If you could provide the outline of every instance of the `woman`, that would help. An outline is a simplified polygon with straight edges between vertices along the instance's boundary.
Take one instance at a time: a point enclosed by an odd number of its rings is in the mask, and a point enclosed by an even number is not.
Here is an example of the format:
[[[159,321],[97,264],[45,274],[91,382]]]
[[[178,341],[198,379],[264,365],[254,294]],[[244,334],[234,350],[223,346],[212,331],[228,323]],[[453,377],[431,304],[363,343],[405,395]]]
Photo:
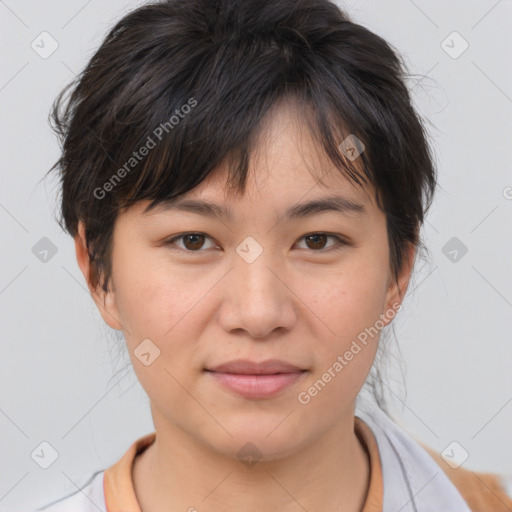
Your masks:
[[[94,476],[81,491],[39,510],[53,511],[156,512],[165,510],[396,511],[431,511],[509,510],[512,504],[501,475],[479,474],[450,464],[412,438],[377,405],[359,400],[363,384],[372,381],[378,402],[378,376],[371,374],[382,329],[391,323],[401,306],[421,243],[419,231],[434,194],[436,175],[425,129],[411,103],[401,58],[382,38],[357,24],[329,0],[170,0],[138,8],[117,23],[84,70],[66,102],[62,93],[53,110],[54,127],[62,139],[63,155],[54,167],[62,178],[62,221],[75,241],[77,260],[105,323],[123,333],[137,377],[149,397],[155,432],[135,441],[119,462]]]

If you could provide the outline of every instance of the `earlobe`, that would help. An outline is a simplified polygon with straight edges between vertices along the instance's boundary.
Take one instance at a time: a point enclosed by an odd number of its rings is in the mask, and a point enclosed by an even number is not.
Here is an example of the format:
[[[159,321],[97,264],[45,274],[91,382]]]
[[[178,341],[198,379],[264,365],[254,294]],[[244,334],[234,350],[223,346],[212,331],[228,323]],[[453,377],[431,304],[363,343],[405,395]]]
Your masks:
[[[117,307],[115,293],[112,291],[105,292],[99,285],[94,292],[93,297],[105,323],[115,330],[123,330],[119,317],[118,309]]]
[[[118,330],[122,329],[117,309],[114,291],[105,292],[99,284],[92,281],[92,270],[90,257],[86,242],[85,229],[83,222],[79,220],[78,231],[74,238],[77,263],[83,274],[92,297],[104,320],[111,328]]]

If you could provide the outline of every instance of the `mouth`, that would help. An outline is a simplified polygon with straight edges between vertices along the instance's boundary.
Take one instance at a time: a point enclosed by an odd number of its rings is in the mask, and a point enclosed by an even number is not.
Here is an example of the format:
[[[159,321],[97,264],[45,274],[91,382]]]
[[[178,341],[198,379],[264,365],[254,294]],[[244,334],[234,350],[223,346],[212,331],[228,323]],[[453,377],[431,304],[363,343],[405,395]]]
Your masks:
[[[298,381],[306,374],[307,370],[282,360],[273,359],[258,363],[252,361],[239,359],[210,368],[204,370],[224,389],[248,399],[266,399],[277,395]]]

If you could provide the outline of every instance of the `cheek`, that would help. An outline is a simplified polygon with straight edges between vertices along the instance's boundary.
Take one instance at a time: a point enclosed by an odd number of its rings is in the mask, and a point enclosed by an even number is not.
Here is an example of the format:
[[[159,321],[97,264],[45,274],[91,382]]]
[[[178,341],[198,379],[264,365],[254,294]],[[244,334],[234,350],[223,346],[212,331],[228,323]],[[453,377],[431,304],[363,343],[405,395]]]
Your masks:
[[[127,346],[137,378],[148,395],[160,408],[165,408],[169,401],[169,396],[178,410],[187,406],[189,397],[182,389],[179,383],[186,383],[191,374],[196,370],[197,348],[194,340],[199,338],[200,323],[198,315],[204,314],[199,306],[201,297],[207,292],[201,287],[193,287],[188,278],[175,272],[170,273],[158,268],[145,265],[143,273],[128,265],[118,267],[116,290],[116,302],[123,326]],[[150,353],[148,366],[143,362],[143,354]]]
[[[301,390],[305,393],[302,400],[298,400],[300,404],[310,403],[312,407],[322,409],[329,408],[329,404],[336,403],[341,407],[355,397],[366,379],[374,360],[382,327],[380,320],[386,295],[387,271],[387,259],[375,250],[360,251],[351,258],[347,258],[344,265],[335,271],[331,269],[323,275],[316,275],[303,282],[302,292],[311,311],[320,319],[315,350],[316,363],[311,377]]]
[[[197,268],[192,271],[189,269],[180,271],[158,263],[145,265],[137,270],[135,265],[130,265],[126,263],[117,267],[116,300],[120,317],[125,329],[125,337],[132,364],[139,380],[149,396],[157,402],[162,399],[164,404],[169,396],[174,396],[173,401],[182,403],[185,408],[187,397],[178,383],[189,386],[202,369],[204,355],[197,341],[201,339],[205,328],[211,317],[209,293],[218,281],[218,275],[201,275]],[[148,367],[137,356],[142,353],[143,340],[151,339],[151,343],[145,342],[158,356]]]
[[[340,279],[336,282],[338,289],[322,295],[323,306],[318,305],[323,326],[321,331],[328,334],[323,336],[319,332],[314,354],[315,362],[310,376],[298,392],[297,403],[313,416],[323,415],[326,421],[333,421],[353,402],[363,386],[373,363],[378,347],[380,329],[375,327],[382,312],[383,295],[379,290],[379,280],[374,281],[372,287],[369,274],[352,273],[347,279]],[[363,286],[359,278],[368,279]]]
[[[331,268],[322,273],[317,273],[297,282],[300,291],[298,295],[302,298],[307,307],[320,319],[325,328],[325,333],[338,347],[359,334],[362,330],[375,324],[383,310],[386,298],[387,270],[387,259],[378,258],[375,252],[370,251],[355,253],[336,269]]]
[[[137,266],[135,261],[124,261],[117,267],[116,278],[116,304],[124,326],[128,329],[131,342],[136,342],[138,338],[153,338],[163,343],[189,321],[189,316],[202,297],[208,290],[208,279],[203,280],[197,271],[194,275],[175,268],[171,269],[158,262],[151,264],[150,259],[146,258],[143,264]]]

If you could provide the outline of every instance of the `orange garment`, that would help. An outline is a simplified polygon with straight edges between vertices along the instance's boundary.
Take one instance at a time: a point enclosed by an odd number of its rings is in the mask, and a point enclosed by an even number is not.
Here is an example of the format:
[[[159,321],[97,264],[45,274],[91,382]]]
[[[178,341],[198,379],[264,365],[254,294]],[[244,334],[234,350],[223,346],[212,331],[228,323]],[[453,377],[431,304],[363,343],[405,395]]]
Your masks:
[[[141,512],[135,493],[132,477],[132,468],[136,456],[141,453],[156,440],[156,433],[154,432],[135,441],[119,461],[105,471],[104,476],[104,488],[106,508],[107,512]],[[362,512],[378,512],[382,511],[383,485],[380,459],[376,441],[370,429],[361,419],[356,416],[354,424],[356,434],[366,449],[370,459],[370,481],[366,500]]]
[[[370,479],[367,497],[361,512],[381,512],[383,508],[383,482],[381,462],[377,442],[369,426],[359,417],[355,416],[354,427],[355,432],[368,454],[370,462]]]
[[[430,447],[420,442],[419,443],[442,469],[456,487],[465,500],[472,511],[483,512],[512,512],[512,500],[504,491],[497,476],[493,473],[477,472],[467,469],[461,467],[454,469],[445,462],[441,455]]]

